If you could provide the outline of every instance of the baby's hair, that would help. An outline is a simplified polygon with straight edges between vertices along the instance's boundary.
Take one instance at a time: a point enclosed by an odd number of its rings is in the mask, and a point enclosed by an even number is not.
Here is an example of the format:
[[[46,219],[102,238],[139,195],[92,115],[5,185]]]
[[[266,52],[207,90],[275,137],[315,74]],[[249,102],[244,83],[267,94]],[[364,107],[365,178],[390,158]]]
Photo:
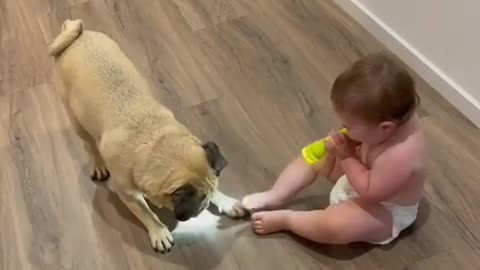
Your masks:
[[[348,69],[339,75],[333,84],[330,97],[334,107],[337,112],[350,113],[373,123],[379,123],[383,121],[394,121],[400,124],[409,119],[414,113],[420,101],[415,89],[415,82],[405,67],[401,64],[391,55],[384,53],[377,53],[365,56],[357,61]]]

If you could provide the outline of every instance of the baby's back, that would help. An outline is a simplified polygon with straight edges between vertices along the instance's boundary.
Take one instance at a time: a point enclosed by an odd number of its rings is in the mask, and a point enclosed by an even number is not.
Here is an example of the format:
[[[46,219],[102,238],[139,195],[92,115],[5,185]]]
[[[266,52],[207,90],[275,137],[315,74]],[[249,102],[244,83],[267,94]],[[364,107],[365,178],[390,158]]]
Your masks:
[[[409,175],[408,179],[404,179],[402,186],[386,201],[401,205],[413,205],[420,201],[424,193],[424,187],[427,174],[427,167],[428,165],[426,144],[423,132],[421,129],[418,119],[415,117],[406,123],[407,127],[403,128],[400,134],[390,142],[376,149],[371,149],[368,154],[367,164],[372,164],[374,160],[378,158],[382,155],[390,155],[393,153],[397,157],[391,161],[403,160],[403,162],[394,164],[395,168],[399,168],[406,171]]]
[[[398,164],[398,166],[405,166],[405,169],[411,171],[410,178],[405,183],[405,184],[394,197],[388,201],[401,205],[411,205],[420,201],[424,193],[424,187],[427,175],[427,167],[428,165],[426,144],[423,132],[421,129],[418,119],[414,117],[412,125],[406,132],[404,140],[393,147],[405,148],[400,151],[407,157],[404,159],[408,161],[404,164]]]

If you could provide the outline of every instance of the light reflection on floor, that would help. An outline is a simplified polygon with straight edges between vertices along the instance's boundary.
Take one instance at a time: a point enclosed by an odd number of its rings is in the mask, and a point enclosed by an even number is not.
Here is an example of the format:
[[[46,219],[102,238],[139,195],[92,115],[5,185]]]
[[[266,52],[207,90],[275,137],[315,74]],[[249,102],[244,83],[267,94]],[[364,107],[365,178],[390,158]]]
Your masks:
[[[185,222],[179,222],[175,230],[176,233],[183,233],[200,232],[203,234],[214,234],[217,230],[217,225],[220,217],[215,215],[208,211],[203,211],[198,217],[192,218]]]

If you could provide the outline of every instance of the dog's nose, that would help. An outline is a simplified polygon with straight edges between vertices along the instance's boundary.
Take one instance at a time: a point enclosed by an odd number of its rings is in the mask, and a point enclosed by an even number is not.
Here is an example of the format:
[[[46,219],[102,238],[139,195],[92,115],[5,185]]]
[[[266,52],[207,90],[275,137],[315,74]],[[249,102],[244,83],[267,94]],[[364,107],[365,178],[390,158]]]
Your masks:
[[[176,216],[177,220],[181,221],[184,222],[182,221],[187,221],[190,217],[188,215],[184,214],[180,215],[178,215]]]

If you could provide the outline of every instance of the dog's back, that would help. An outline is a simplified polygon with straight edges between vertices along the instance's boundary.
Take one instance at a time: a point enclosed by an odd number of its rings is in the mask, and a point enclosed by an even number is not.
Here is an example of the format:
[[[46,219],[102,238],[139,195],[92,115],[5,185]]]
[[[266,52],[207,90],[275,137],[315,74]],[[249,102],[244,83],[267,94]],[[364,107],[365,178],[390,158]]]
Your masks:
[[[67,21],[63,24],[61,33],[55,39],[48,48],[49,54],[55,57],[56,70],[64,86],[60,91],[60,95],[69,106],[80,123],[97,141],[105,130],[112,129],[128,120],[134,120],[144,114],[151,114],[153,110],[158,110],[158,106],[152,96],[147,82],[140,74],[133,64],[121,50],[115,42],[103,33],[91,31],[85,31],[81,20]]]

